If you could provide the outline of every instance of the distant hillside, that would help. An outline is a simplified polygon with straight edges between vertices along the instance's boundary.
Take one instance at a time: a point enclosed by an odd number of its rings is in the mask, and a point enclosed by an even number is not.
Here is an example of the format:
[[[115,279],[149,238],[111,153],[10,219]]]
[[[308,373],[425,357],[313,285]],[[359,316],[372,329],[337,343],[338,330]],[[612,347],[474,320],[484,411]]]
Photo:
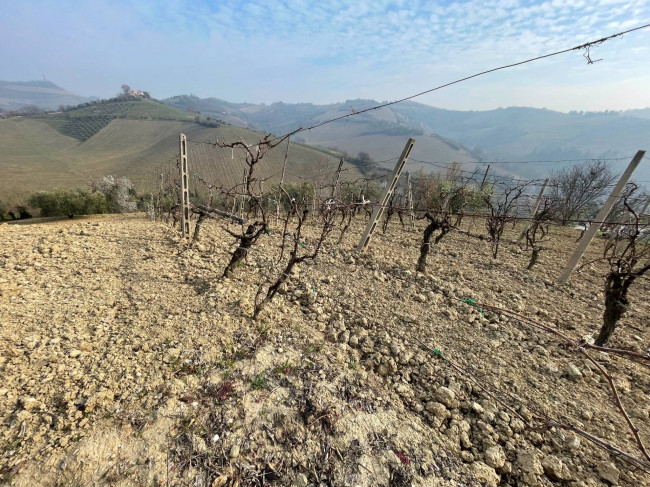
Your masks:
[[[195,114],[175,109],[153,100],[133,100],[118,102],[105,102],[67,112],[31,117],[15,117],[0,121],[0,200],[16,203],[23,201],[36,190],[84,185],[94,178],[109,173],[132,178],[140,194],[156,190],[161,170],[174,162],[178,152],[178,133],[185,133],[191,141],[189,145],[190,173],[217,185],[232,187],[240,184],[244,168],[243,152],[215,148],[210,144],[202,144],[194,141],[235,140],[241,138],[250,143],[256,142],[263,135],[245,128],[222,125],[215,129],[195,122]],[[328,178],[337,167],[339,156],[330,152],[312,148],[293,142],[288,153],[287,180],[301,182],[301,177],[314,178]],[[285,149],[284,145],[267,155],[259,169],[259,177],[270,178],[269,184],[279,180]],[[345,175],[351,178],[360,177],[360,172],[354,167],[347,164]]]
[[[80,141],[84,141],[90,138],[115,119],[189,121],[195,120],[196,115],[169,106],[155,100],[139,98],[128,99],[124,98],[115,98],[108,100],[93,102],[75,109],[66,111],[32,116],[30,118],[44,121],[63,134],[74,138]]]
[[[53,110],[62,105],[76,105],[87,101],[90,99],[69,92],[53,83],[48,81],[34,81],[22,82],[0,81],[0,108],[6,111],[19,109],[25,106],[33,105],[44,109]]]
[[[564,113],[543,109],[516,107],[484,111],[463,111],[445,110],[414,102],[405,102],[366,113],[298,135],[308,143],[337,148],[353,153],[364,150],[380,161],[399,154],[398,143],[406,137],[394,137],[391,131],[419,133],[413,158],[447,162],[481,160],[546,160],[631,157],[637,149],[646,149],[650,140],[650,109],[630,110],[623,112],[578,112]],[[213,98],[202,100],[195,97],[183,96],[164,101],[175,106],[187,106],[198,112],[221,113],[242,124],[277,133],[281,133],[377,105],[374,100],[349,100],[344,103],[327,105],[275,103],[271,105],[237,104]],[[493,165],[494,172],[532,178],[544,176],[558,164]],[[634,175],[644,179],[650,179],[649,164],[643,164]],[[622,171],[626,162],[613,163],[615,171]]]
[[[346,152],[353,155],[363,152],[368,153],[374,160],[381,161],[398,157],[408,137],[416,137],[417,141],[413,150],[409,167],[413,171],[422,168],[428,171],[439,169],[433,166],[419,163],[415,160],[425,160],[469,162],[478,161],[477,156],[458,143],[425,131],[420,127],[404,123],[403,117],[399,116],[389,108],[385,108],[321,127],[311,131],[300,133],[294,140]],[[247,126],[277,134],[286,133],[298,127],[306,127],[324,120],[360,110],[377,103],[367,100],[354,100],[343,103],[328,105],[274,103],[270,105],[257,105],[245,103],[231,103],[215,98],[202,99],[186,95],[171,98],[163,101],[174,107],[191,110],[204,115],[216,117],[240,126]],[[394,162],[382,164],[382,167],[391,167]]]
[[[628,110],[621,112],[623,115],[628,116],[633,116],[639,118],[641,118],[650,119],[650,108],[646,108],[644,109],[636,109]]]

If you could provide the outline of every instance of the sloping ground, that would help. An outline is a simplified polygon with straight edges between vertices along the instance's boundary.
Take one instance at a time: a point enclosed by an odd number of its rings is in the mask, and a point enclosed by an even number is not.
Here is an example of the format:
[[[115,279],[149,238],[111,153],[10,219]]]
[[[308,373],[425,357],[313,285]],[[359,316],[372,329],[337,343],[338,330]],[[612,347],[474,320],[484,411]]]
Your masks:
[[[412,120],[392,107],[388,107],[336,122],[305,132],[299,133],[294,139],[308,144],[345,151],[354,156],[361,152],[365,152],[378,161],[384,160],[399,156],[404,145],[411,134],[419,140],[414,149],[412,157],[419,160],[451,162],[470,162],[478,160],[471,152],[458,144],[430,133],[430,129],[416,120]],[[236,104],[213,98],[203,99],[190,96],[179,96],[163,101],[179,109],[190,109],[238,124],[246,123],[251,127],[269,131],[278,134],[288,133],[300,127],[307,127],[329,119],[343,116],[376,105],[376,102],[369,100],[350,100],[344,103],[325,105],[276,103],[268,105]],[[413,163],[412,170],[422,168],[429,173],[436,169],[431,166]]]
[[[376,162],[399,157],[410,135],[389,135],[381,133],[373,133],[371,124],[349,120],[333,123],[306,133],[302,133],[298,136],[308,144],[331,148],[336,148],[354,155],[360,152],[367,152]],[[424,161],[437,161],[443,164],[455,161],[460,162],[472,162],[478,160],[464,148],[435,136],[427,134],[413,136],[416,141],[409,160],[409,170],[414,171],[421,169],[428,173],[435,172],[440,168],[428,164],[418,163],[417,160]],[[391,170],[396,161],[380,165]],[[464,167],[470,172],[474,167],[470,164]]]
[[[649,477],[573,433],[557,429],[526,429],[545,414],[605,439],[640,457],[608,392],[607,384],[576,350],[517,321],[456,299],[460,297],[513,310],[551,325],[576,338],[595,331],[602,315],[601,270],[591,266],[564,287],[552,283],[573,247],[574,233],[568,229],[553,229],[554,238],[533,271],[523,271],[529,256],[505,243],[498,261],[491,260],[487,244],[453,233],[432,253],[428,275],[413,274],[419,236],[392,225],[386,235],[377,234],[370,252],[360,256],[348,250],[357,242],[364,223],[358,222],[339,248],[328,243],[317,264],[302,266],[257,323],[249,317],[260,277],[268,275],[280,232],[273,232],[229,281],[218,278],[235,243],[215,224],[205,224],[200,245],[179,253],[178,237],[170,227],[134,216],[106,217],[33,225],[0,225],[2,240],[0,291],[0,364],[1,480],[14,485],[296,485],[372,486],[445,485],[648,485]],[[650,440],[648,369],[612,356],[591,352],[614,378],[624,404],[646,443]],[[640,281],[630,297],[632,305],[611,345],[642,352],[650,340],[648,281]],[[452,362],[473,373],[477,383],[452,368]],[[463,227],[477,233],[482,223],[468,220]],[[491,397],[480,386],[505,391]],[[441,352],[442,357],[422,348],[420,341]]]
[[[57,187],[72,187],[85,185],[92,179],[103,175],[114,174],[131,178],[140,192],[149,192],[158,187],[160,173],[174,163],[178,152],[178,135],[183,131],[189,139],[201,141],[213,140],[238,141],[240,136],[252,144],[263,136],[246,129],[224,126],[215,129],[201,126],[192,122],[148,120],[115,119],[84,143],[57,132],[48,122],[23,118],[0,120],[0,194],[5,202],[22,203],[36,190],[47,190]],[[229,186],[240,184],[243,172],[243,152],[215,149],[210,145],[190,143],[190,170],[202,176],[209,176],[210,181]],[[324,165],[335,169],[339,159],[324,152],[293,143],[288,158],[288,178],[296,180],[298,173],[305,177]],[[267,174],[277,175],[276,181],[281,173],[285,145],[270,153],[265,164]],[[345,166],[351,176],[360,174],[355,168]]]

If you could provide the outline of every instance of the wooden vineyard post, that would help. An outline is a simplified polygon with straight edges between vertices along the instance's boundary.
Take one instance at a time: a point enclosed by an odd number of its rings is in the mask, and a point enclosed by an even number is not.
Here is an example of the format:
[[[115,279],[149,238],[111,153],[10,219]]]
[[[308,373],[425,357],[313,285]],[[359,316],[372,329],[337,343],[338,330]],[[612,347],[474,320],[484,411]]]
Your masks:
[[[188,169],[187,146],[187,142],[185,134],[180,133],[180,159],[181,193],[181,222],[182,238],[190,238],[190,228],[189,224],[190,214],[190,206],[188,184]]]
[[[414,231],[415,229],[415,218],[413,206],[413,196],[410,176],[410,172],[406,171],[407,181],[407,204],[409,211],[409,217],[411,230]]]
[[[550,179],[546,178],[541,190],[536,200],[532,211],[530,216],[532,221],[534,219],[539,207],[544,193]],[[525,237],[526,233],[530,227],[532,222],[528,221],[518,240],[521,241]]]
[[[385,190],[379,205],[375,207],[372,214],[365,231],[356,249],[358,251],[363,251],[367,248],[377,224],[387,204],[391,197],[395,187],[412,149],[415,142],[415,138],[409,138],[391,176],[391,178]]]
[[[620,197],[621,193],[632,173],[644,157],[645,151],[639,150],[630,163],[596,217],[596,223],[592,224],[583,237],[561,274],[558,280],[559,283],[566,283],[585,252],[589,244],[607,217],[617,199]]]

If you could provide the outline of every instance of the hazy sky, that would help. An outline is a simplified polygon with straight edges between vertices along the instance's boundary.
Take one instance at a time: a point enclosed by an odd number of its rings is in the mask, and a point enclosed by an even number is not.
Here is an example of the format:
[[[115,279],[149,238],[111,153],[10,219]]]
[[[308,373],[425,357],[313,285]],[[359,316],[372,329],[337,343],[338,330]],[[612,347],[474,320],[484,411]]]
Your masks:
[[[3,13],[0,17],[0,80],[29,80],[46,78],[77,94],[107,97],[116,94],[123,83],[148,91],[157,98],[190,93],[203,97],[214,96],[231,101],[327,103],[357,98],[394,100],[482,70],[577,45],[642,24],[650,23],[650,0],[586,0],[568,1],[478,0],[458,1],[343,0],[157,1],[76,1],[0,0]],[[415,100],[444,108],[465,109],[488,109],[503,106],[532,106],[567,111],[641,108],[650,106],[650,28],[615,39],[591,50],[591,58],[604,60],[590,65],[579,51],[478,78]]]

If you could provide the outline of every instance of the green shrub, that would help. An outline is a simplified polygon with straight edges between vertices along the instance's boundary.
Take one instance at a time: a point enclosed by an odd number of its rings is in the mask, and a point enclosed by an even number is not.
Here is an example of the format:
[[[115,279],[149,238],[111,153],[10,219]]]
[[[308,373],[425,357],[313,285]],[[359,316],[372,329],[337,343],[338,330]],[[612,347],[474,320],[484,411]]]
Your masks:
[[[57,189],[51,192],[45,191],[41,191],[31,196],[28,203],[31,207],[40,209],[41,216],[45,217],[58,216],[67,216],[71,218],[76,215],[82,215],[98,213],[106,213],[110,211],[110,206],[106,198],[102,193],[96,192],[91,192],[85,189],[79,188],[72,190]]]

